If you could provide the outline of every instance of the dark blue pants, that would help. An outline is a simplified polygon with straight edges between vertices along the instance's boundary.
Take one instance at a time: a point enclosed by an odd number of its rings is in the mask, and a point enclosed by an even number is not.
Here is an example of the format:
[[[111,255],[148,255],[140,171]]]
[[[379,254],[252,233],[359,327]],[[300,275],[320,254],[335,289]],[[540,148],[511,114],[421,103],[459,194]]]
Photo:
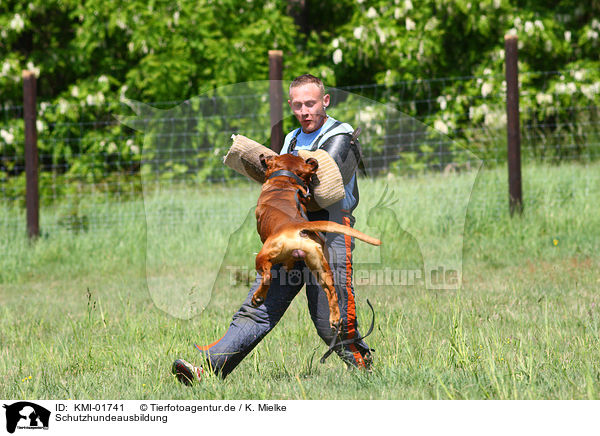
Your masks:
[[[330,327],[328,301],[325,293],[304,262],[297,262],[292,270],[286,272],[280,263],[272,268],[272,281],[265,301],[261,306],[254,308],[250,299],[262,280],[258,273],[256,279],[240,309],[234,314],[231,324],[223,337],[211,345],[205,346],[195,346],[206,358],[213,371],[225,378],[277,324],[294,298],[305,284],[310,315],[318,334],[326,344],[330,345],[335,334]],[[343,324],[342,339],[349,339],[360,336],[356,315],[356,310],[352,280],[352,251],[354,247],[354,238],[339,234],[329,233],[325,235],[329,261],[333,274]],[[349,365],[364,367],[370,363],[369,347],[362,340],[342,347],[338,346],[335,351],[341,359]],[[337,221],[349,226],[353,224],[353,216],[343,216]]]

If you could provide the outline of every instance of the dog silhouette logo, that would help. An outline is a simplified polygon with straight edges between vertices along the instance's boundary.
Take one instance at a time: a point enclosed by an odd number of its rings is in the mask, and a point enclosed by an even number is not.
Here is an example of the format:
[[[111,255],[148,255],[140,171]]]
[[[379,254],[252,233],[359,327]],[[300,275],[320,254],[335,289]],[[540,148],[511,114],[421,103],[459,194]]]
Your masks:
[[[14,433],[17,428],[22,429],[49,429],[50,411],[34,403],[28,402],[18,402],[10,405],[2,405],[6,410],[6,428],[9,433]]]

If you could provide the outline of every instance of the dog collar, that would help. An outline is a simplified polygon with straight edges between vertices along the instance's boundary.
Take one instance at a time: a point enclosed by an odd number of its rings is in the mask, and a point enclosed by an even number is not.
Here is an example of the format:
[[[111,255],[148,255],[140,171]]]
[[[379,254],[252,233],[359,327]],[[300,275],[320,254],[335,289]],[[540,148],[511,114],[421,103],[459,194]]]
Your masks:
[[[279,177],[283,176],[292,178],[293,179],[302,187],[308,192],[308,188],[306,184],[303,179],[302,179],[297,175],[291,171],[287,170],[278,170],[274,172],[266,179],[268,180],[272,178]]]

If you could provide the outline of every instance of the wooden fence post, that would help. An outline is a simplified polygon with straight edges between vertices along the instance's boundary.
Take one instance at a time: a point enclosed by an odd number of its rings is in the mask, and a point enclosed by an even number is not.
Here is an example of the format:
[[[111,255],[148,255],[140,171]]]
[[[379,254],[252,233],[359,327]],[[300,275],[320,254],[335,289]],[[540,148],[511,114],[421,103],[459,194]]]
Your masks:
[[[36,118],[37,114],[36,103],[36,78],[34,73],[30,71],[23,71],[22,76],[23,80],[24,106],[23,104],[25,131],[25,162],[26,184],[26,201],[27,233],[31,240],[39,236],[39,197],[38,174],[38,158],[37,137]]]
[[[519,93],[518,70],[518,37],[515,35],[505,35],[505,61],[507,92],[506,106],[507,114],[507,147],[508,169],[509,195],[509,206],[511,217],[516,211],[520,214],[523,210],[520,141]]]
[[[282,88],[283,66],[283,54],[281,50],[269,50],[268,54],[269,58],[269,75],[270,85],[269,89],[270,99],[271,138],[270,147],[279,154],[283,145],[284,140],[283,125],[283,93]]]

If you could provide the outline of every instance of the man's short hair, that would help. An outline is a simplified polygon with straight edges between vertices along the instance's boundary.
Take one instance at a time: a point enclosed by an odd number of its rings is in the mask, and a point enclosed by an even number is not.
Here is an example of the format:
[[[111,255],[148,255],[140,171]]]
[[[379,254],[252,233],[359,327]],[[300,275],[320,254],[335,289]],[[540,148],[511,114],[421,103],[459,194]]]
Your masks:
[[[323,82],[319,78],[314,76],[310,74],[304,74],[297,77],[290,83],[289,90],[289,95],[291,95],[291,88],[302,86],[308,84],[315,84],[319,88],[321,92],[321,96],[325,96],[325,90]]]

